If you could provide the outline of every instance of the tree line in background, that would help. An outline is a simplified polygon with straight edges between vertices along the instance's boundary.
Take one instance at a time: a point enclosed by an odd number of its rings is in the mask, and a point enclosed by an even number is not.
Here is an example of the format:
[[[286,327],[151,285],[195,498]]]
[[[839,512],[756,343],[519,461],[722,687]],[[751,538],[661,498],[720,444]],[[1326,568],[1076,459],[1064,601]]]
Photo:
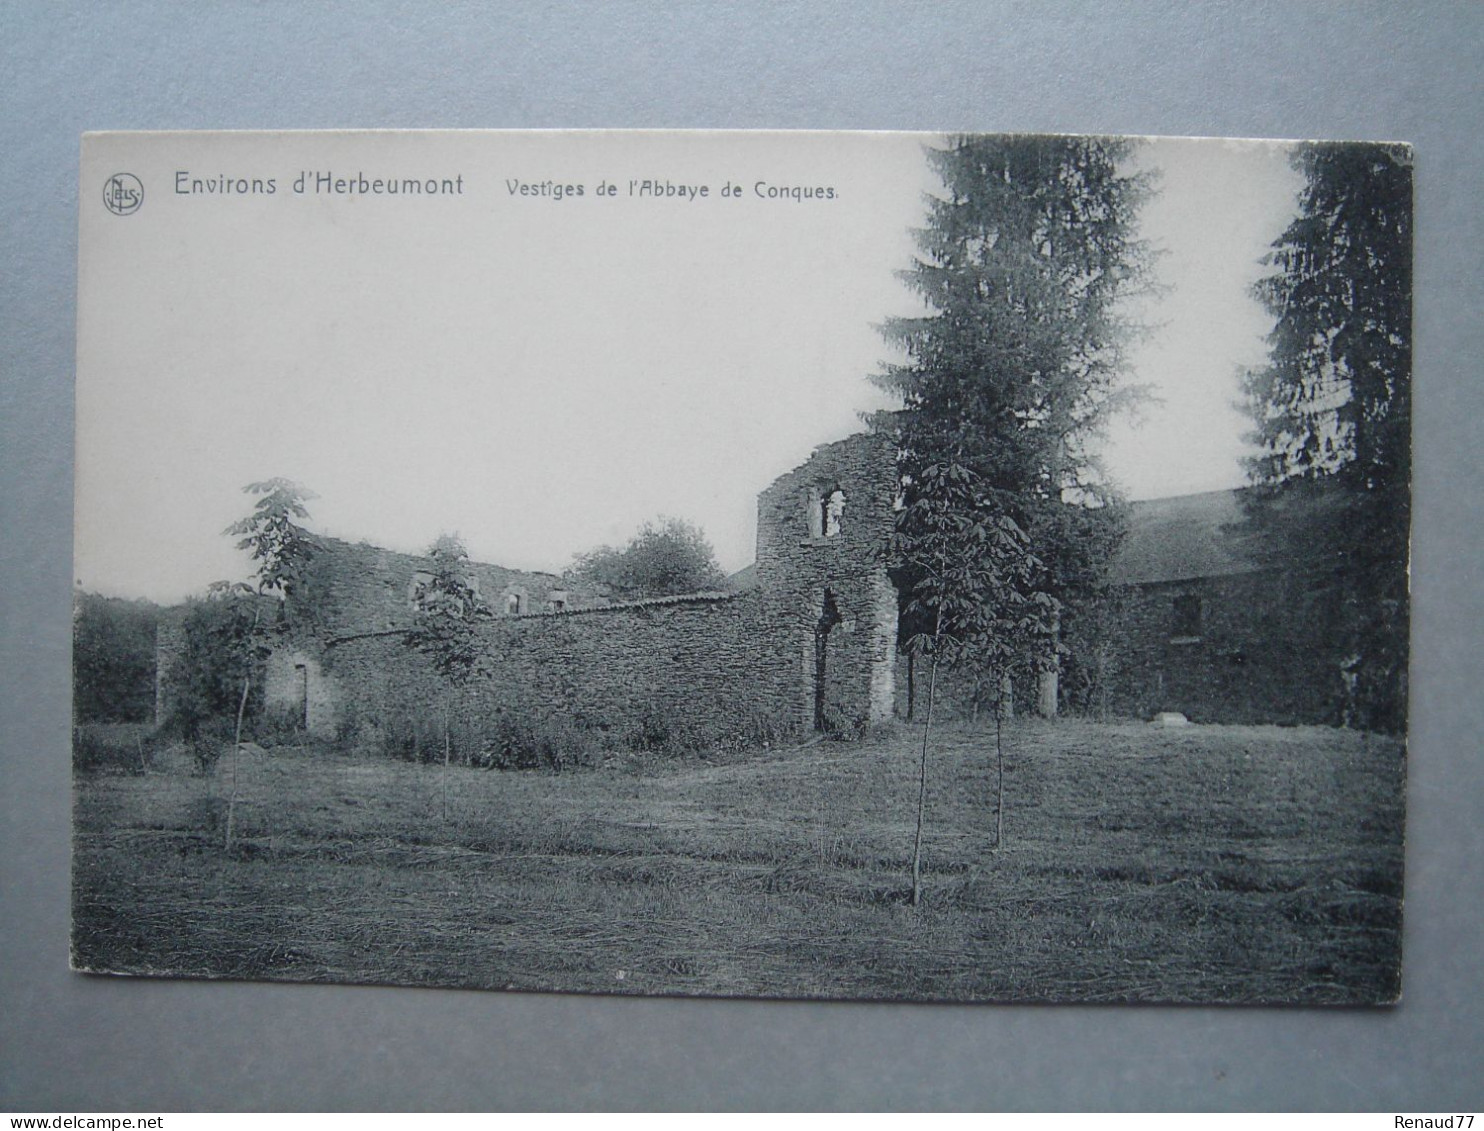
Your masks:
[[[112,598],[80,591],[74,595],[73,634],[73,698],[74,720],[79,723],[143,723],[153,721],[155,705],[155,647],[159,608],[150,601]]]

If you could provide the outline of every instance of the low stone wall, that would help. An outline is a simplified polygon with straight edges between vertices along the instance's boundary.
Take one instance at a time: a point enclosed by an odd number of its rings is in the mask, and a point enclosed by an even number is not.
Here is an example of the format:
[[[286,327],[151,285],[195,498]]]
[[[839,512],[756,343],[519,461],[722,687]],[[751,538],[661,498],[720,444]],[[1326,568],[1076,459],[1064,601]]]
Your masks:
[[[526,723],[553,719],[620,738],[640,732],[657,718],[709,741],[732,741],[751,736],[764,726],[793,728],[799,719],[796,662],[778,642],[777,626],[768,631],[757,594],[663,599],[575,612],[497,619],[482,630],[488,645],[490,674],[471,685],[468,698],[487,712],[509,712]],[[417,711],[436,716],[449,694],[427,657],[406,646],[402,634],[374,634],[340,640],[324,651],[323,669],[341,728],[383,725],[398,712]]]

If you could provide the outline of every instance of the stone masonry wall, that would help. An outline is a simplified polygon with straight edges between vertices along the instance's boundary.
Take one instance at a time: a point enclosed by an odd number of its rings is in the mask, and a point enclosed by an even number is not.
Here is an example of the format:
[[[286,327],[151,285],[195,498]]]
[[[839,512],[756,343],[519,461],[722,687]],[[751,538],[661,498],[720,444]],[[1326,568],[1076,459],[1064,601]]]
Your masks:
[[[308,589],[320,620],[318,632],[326,641],[368,632],[409,628],[414,620],[411,588],[417,574],[430,572],[432,564],[427,557],[403,554],[366,544],[321,537],[322,549],[311,564]],[[573,591],[555,574],[505,569],[495,565],[470,561],[466,567],[482,598],[497,613],[505,613],[509,597],[519,597],[521,614],[550,611],[557,597],[569,608],[588,607],[602,600],[587,590]]]
[[[894,443],[887,437],[859,435],[816,449],[808,462],[777,480],[759,496],[756,576],[766,624],[794,665],[793,712],[801,727],[812,727],[820,698],[832,716],[852,724],[889,720],[893,713],[898,596],[886,573],[884,557],[893,528],[898,487]],[[820,650],[821,618],[831,622]],[[828,511],[832,496],[838,491],[835,522]]]
[[[1264,572],[1129,587],[1117,595],[1109,650],[1108,709],[1115,715],[1149,718],[1158,711],[1179,711],[1195,722],[1298,724],[1339,722],[1343,699],[1343,684],[1333,646],[1322,627],[1337,621],[1324,607],[1325,596],[1296,575]],[[1176,600],[1200,602],[1199,632],[1182,635],[1176,612]]]
[[[514,713],[528,723],[547,718],[622,736],[658,717],[694,736],[723,741],[767,731],[858,726],[891,718],[895,691],[897,596],[884,565],[898,488],[894,445],[883,437],[860,435],[818,448],[805,465],[781,477],[759,496],[756,587],[741,594],[702,594],[609,606],[600,592],[568,589],[559,577],[470,562],[469,571],[496,617],[483,628],[493,671],[467,691],[482,711]],[[268,664],[264,693],[268,712],[324,738],[384,723],[395,713],[439,714],[449,695],[426,658],[405,645],[405,631],[415,623],[414,588],[428,560],[324,537],[306,590],[316,613],[280,642]],[[160,657],[179,647],[172,625],[162,619]],[[520,615],[509,615],[511,595],[520,596]],[[162,684],[156,702],[165,704],[169,692]]]
[[[760,724],[785,727],[794,674],[785,655],[772,645],[757,592],[734,595],[668,598],[582,611],[495,619],[484,630],[493,672],[470,690],[483,711],[507,711],[526,722],[557,719],[619,737],[639,731],[648,719],[661,718],[709,741],[726,741],[756,732]],[[346,639],[325,650],[324,665],[342,727],[381,726],[397,711],[422,708],[435,713],[448,694],[426,658],[406,646],[400,634],[378,634]]]

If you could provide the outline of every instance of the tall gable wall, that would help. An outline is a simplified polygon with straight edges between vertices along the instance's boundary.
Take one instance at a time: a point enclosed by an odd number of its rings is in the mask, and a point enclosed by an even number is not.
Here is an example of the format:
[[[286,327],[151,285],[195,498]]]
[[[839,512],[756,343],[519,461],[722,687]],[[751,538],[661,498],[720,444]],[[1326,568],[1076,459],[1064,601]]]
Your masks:
[[[767,621],[796,666],[795,710],[800,725],[812,726],[821,700],[831,718],[851,724],[885,721],[893,714],[898,596],[886,573],[884,556],[893,530],[899,485],[893,441],[865,433],[816,449],[808,462],[777,480],[759,496],[756,579]],[[837,531],[831,531],[827,509],[832,492],[841,492]]]

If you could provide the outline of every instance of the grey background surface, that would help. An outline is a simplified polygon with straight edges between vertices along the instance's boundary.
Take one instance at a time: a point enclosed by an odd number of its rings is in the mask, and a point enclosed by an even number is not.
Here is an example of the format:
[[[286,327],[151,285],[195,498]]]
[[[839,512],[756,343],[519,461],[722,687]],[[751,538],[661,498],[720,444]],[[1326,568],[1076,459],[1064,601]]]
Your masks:
[[[20,2],[0,7],[0,206],[5,270],[0,282],[0,877],[0,1110],[85,1110],[741,1107],[1469,1110],[1484,1093],[1481,687],[1480,481],[1480,263],[1482,6],[1461,4],[789,4],[51,4]],[[67,972],[70,526],[77,146],[84,129],[430,127],[724,127],[961,129],[1397,139],[1417,144],[1415,613],[1404,1004],[1389,1011],[936,1006],[613,999],[357,988],[133,981]]]

